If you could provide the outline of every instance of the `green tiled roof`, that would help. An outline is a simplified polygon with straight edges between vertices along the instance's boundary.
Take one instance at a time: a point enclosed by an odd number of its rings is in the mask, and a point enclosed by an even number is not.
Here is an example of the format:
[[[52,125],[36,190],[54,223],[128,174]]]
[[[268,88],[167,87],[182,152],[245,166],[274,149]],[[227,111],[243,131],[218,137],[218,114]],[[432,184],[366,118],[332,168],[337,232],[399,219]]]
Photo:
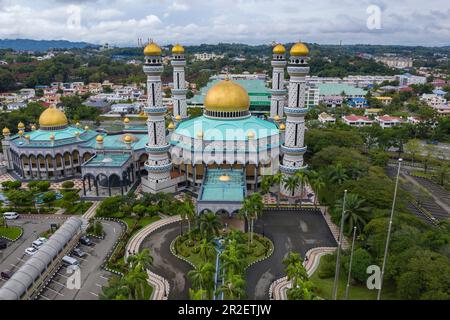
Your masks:
[[[127,145],[123,141],[123,137],[128,134],[109,135],[103,134],[102,135],[104,139],[103,142],[103,149],[108,150],[127,150]],[[137,150],[145,148],[145,146],[148,140],[148,134],[133,134],[131,133],[127,135],[130,135],[136,138],[132,143],[132,149]],[[95,148],[97,144],[95,138],[87,143],[83,144],[83,147]]]
[[[329,95],[342,95],[340,94],[345,91],[346,95],[359,95],[364,96],[367,92],[367,91],[350,85],[344,84],[330,84],[326,83],[328,84],[317,84],[317,88],[319,89],[319,94],[322,95],[328,96]]]
[[[120,154],[107,153],[103,154],[97,154],[87,162],[82,165],[82,166],[89,167],[121,167],[131,158],[130,154]]]
[[[52,131],[43,130],[39,129],[34,131],[24,132],[22,139],[17,134],[12,137],[12,142],[17,145],[21,147],[51,147],[51,141],[50,137],[54,134],[54,139],[53,146],[57,146],[79,142],[80,143],[91,140],[98,134],[94,130],[86,130],[79,128],[69,126],[69,127],[63,129]],[[31,137],[28,143],[24,137],[28,135]],[[77,140],[75,133],[80,132],[79,140]]]

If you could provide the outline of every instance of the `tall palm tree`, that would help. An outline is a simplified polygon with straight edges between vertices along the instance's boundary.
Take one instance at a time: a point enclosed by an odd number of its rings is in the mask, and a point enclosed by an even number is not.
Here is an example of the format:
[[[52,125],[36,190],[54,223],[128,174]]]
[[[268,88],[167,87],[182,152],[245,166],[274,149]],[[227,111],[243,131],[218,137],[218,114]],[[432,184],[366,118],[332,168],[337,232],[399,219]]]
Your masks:
[[[146,271],[141,270],[137,269],[134,269],[129,272],[123,277],[124,285],[130,288],[130,296],[131,300],[140,300],[145,299],[145,286],[147,283],[148,275]]]
[[[195,207],[190,196],[187,194],[185,194],[184,200],[182,208],[184,209],[184,215],[187,220],[188,224],[188,231],[190,234],[191,230],[191,221],[193,221],[195,217],[196,213],[195,211]]]
[[[283,175],[279,172],[274,175],[273,175],[271,179],[273,184],[277,185],[278,187],[279,188],[283,180]],[[277,202],[277,207],[279,207],[280,201],[280,194],[278,191]]]
[[[260,187],[261,185],[261,190],[262,194],[266,194],[269,193],[271,187],[273,183],[273,181],[272,176],[264,176],[261,182]]]
[[[344,224],[346,227],[348,234],[352,231],[354,226],[356,226],[359,233],[362,229],[363,230],[368,218],[367,216],[369,211],[368,207],[365,206],[365,199],[361,198],[356,194],[348,194],[346,198],[345,207],[344,220]],[[335,208],[335,212],[340,212],[343,206],[342,199],[339,199],[336,203]]]
[[[128,256],[127,261],[129,264],[131,269],[136,269],[145,270],[149,268],[153,263],[153,258],[150,254],[150,251],[147,247],[140,252],[136,254]]]
[[[189,291],[189,295],[191,300],[206,300],[208,297],[208,292],[205,290],[194,290],[190,288]]]
[[[319,192],[324,189],[326,185],[325,182],[321,176],[317,176],[313,178],[310,178],[310,183],[315,195],[314,198],[314,206],[317,207],[317,203],[319,195]]]
[[[230,275],[235,274],[243,272],[245,267],[244,256],[244,251],[241,244],[240,246],[234,239],[227,246],[220,256],[221,262],[221,266],[222,270],[226,271]]]
[[[289,265],[294,264],[298,262],[302,263],[303,261],[300,254],[295,252],[289,252],[288,256],[284,259],[283,259],[282,263],[287,267]]]
[[[299,170],[294,174],[298,177],[301,188],[300,197],[300,208],[302,203],[301,201],[305,190],[306,186],[309,182],[309,178],[308,173],[304,171]]]
[[[197,268],[192,270],[188,272],[188,276],[192,283],[194,288],[201,290],[207,290],[211,289],[212,285],[213,285],[214,281],[213,277],[215,272],[215,268],[213,264],[209,262],[197,266]]]
[[[329,171],[329,181],[334,184],[338,185],[342,185],[344,181],[348,179],[348,176],[345,170],[340,163],[337,164],[333,166],[330,166]]]
[[[292,287],[296,287],[301,281],[305,281],[309,279],[308,278],[307,272],[305,268],[301,262],[297,262],[287,265],[286,270],[286,271],[288,278],[288,280],[291,281]]]
[[[250,238],[250,244],[253,241],[254,223],[255,220],[262,215],[263,210],[264,206],[263,204],[261,195],[258,193],[253,193],[252,195],[245,198],[243,204],[243,206],[240,211],[240,216],[244,216],[249,224]]]
[[[212,212],[203,213],[200,217],[199,225],[200,231],[202,235],[208,238],[211,238],[218,235],[221,227],[221,224],[217,215]]]
[[[240,299],[244,297],[245,295],[245,287],[246,283],[242,276],[237,274],[234,274],[225,280],[225,281],[218,289],[219,292],[224,294],[225,298],[229,300]]]
[[[285,188],[289,191],[293,198],[295,196],[295,192],[299,186],[300,185],[300,181],[298,176],[297,175],[293,175],[291,176],[287,176],[283,179],[282,183],[283,183]]]
[[[216,254],[216,251],[214,245],[209,241],[205,238],[201,240],[201,241],[199,244],[199,254],[200,256],[203,260],[205,262],[209,261],[209,260],[214,258]]]

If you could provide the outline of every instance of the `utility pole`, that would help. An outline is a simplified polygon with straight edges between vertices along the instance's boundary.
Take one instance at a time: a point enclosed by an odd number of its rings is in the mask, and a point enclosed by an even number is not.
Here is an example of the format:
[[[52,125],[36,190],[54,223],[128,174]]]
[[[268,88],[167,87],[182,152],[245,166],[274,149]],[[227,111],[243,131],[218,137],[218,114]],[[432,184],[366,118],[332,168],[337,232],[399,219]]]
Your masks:
[[[345,204],[346,200],[347,190],[344,191],[343,206],[341,220],[339,236],[338,242],[337,255],[336,261],[335,276],[333,290],[333,300],[337,300],[337,293],[339,277],[340,267],[340,256],[341,246],[343,238],[344,217],[345,213]]]
[[[402,160],[403,159],[399,158],[398,163],[398,167],[395,186],[393,200],[390,217],[386,242],[384,254],[383,263],[381,272],[380,287],[378,291],[377,300],[381,300],[381,294],[386,263],[388,252],[389,244],[391,233],[392,227],[393,217],[395,206],[397,193],[399,177],[401,166]]]
[[[351,249],[351,253],[350,258],[348,275],[346,288],[345,295],[345,300],[347,300],[349,291],[351,274],[352,265],[354,249],[354,245],[356,236],[356,226],[354,226],[353,231],[353,236]]]

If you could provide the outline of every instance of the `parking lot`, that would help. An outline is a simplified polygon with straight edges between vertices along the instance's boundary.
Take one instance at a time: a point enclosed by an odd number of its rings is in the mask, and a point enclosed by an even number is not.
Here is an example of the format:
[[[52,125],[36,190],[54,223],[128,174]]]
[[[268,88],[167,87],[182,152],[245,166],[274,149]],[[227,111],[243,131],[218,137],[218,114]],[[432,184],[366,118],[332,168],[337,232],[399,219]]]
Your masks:
[[[115,222],[102,222],[106,237],[102,240],[91,238],[93,245],[91,246],[80,244],[77,247],[87,254],[82,258],[76,256],[72,254],[69,255],[79,261],[80,288],[72,287],[71,289],[69,282],[75,286],[76,282],[73,280],[76,276],[72,268],[61,264],[60,268],[38,297],[38,300],[94,300],[98,299],[101,289],[108,281],[112,274],[100,268],[107,254],[119,237],[121,230],[121,226]]]

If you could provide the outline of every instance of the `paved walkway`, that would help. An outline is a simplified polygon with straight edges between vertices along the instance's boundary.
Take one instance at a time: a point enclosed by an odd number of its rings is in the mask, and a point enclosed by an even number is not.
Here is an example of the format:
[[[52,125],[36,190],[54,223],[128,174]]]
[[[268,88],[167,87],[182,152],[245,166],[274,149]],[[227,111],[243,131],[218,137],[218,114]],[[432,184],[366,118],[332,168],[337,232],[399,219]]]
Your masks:
[[[303,265],[304,265],[308,275],[310,278],[317,269],[320,262],[320,258],[324,255],[333,253],[336,249],[336,247],[319,247],[309,250],[305,255],[308,259],[304,261]],[[287,289],[291,287],[291,282],[287,280],[287,276],[286,276],[273,282],[269,290],[269,298],[275,300],[287,300],[287,296],[286,293]]]
[[[326,212],[326,208],[324,207],[320,207],[321,210],[323,214],[323,216],[333,236],[337,243],[339,239],[339,235],[340,231],[338,226],[334,224],[335,223],[331,220],[331,216]],[[342,248],[345,250],[349,248],[349,244],[347,240],[344,235],[344,238],[342,244]]]
[[[159,229],[172,223],[178,222],[181,220],[180,216],[173,216],[171,217],[165,218],[157,221],[145,227],[135,234],[129,241],[126,247],[125,258],[126,260],[131,253],[139,252],[141,246],[144,240],[153,232]],[[149,284],[154,288],[151,299],[154,300],[167,300],[170,290],[170,286],[168,281],[162,277],[151,271],[147,270],[149,278],[148,279]]]
[[[90,208],[83,214],[82,218],[83,218],[88,220],[94,217],[96,213],[96,209],[97,209],[101,202],[99,201],[94,201]]]

